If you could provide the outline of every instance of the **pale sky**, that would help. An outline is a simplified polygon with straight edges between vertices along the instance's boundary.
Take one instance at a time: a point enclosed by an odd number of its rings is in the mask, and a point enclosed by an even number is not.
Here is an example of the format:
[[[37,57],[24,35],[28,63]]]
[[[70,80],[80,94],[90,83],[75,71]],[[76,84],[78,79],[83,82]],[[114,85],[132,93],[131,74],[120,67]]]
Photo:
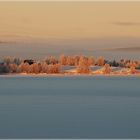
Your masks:
[[[99,38],[122,37],[140,37],[140,2],[41,2],[0,2],[0,35],[1,39],[9,38],[13,38],[18,36],[23,37],[41,38],[46,39],[50,38],[67,39]]]

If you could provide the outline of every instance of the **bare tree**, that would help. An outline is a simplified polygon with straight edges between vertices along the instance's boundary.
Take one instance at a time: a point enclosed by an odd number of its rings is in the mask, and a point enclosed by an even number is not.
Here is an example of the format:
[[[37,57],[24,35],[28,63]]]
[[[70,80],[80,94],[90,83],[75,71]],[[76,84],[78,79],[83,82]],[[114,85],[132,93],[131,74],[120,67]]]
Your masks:
[[[22,61],[20,58],[15,58],[17,57],[13,58],[13,63],[17,65],[19,65],[23,62]]]
[[[3,61],[5,63],[8,65],[11,63],[12,59],[11,57],[5,57]]]

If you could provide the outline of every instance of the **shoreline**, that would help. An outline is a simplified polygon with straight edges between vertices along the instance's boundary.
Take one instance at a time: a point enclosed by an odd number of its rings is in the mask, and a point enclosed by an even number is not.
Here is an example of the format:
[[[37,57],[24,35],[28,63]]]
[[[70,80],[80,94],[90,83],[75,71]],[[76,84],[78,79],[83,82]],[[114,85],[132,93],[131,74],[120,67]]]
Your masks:
[[[59,73],[61,74],[43,74],[45,73],[39,74],[29,74],[25,73],[15,74],[9,73],[11,74],[0,74],[0,78],[5,77],[140,77],[140,73],[136,74],[71,74],[69,73],[63,74]]]

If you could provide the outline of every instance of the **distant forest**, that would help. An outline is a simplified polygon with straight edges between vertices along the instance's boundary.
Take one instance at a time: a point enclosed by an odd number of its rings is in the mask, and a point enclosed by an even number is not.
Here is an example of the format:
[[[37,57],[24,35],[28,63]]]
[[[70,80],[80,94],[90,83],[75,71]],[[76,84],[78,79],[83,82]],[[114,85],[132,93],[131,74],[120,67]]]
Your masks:
[[[49,56],[42,60],[23,59],[14,57],[6,57],[0,60],[0,74],[13,73],[32,73],[37,74],[42,73],[51,74],[60,73],[64,73],[64,72],[60,70],[65,66],[75,66],[77,74],[78,73],[87,73],[85,74],[91,73],[91,67],[94,66],[99,66],[103,67],[103,73],[108,74],[112,71],[112,67],[128,68],[130,69],[130,73],[136,73],[136,70],[140,70],[140,61],[134,61],[130,60],[122,59],[119,61],[114,60],[112,61],[108,60],[101,56],[96,58],[92,56],[86,57],[88,56],[78,56],[80,55],[70,56],[62,55],[58,57],[50,56]]]

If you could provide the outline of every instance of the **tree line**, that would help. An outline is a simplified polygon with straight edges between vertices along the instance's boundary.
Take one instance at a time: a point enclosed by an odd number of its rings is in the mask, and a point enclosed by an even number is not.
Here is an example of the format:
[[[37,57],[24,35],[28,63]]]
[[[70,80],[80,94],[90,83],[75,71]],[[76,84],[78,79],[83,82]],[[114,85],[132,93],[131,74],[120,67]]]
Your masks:
[[[136,71],[136,69],[140,69],[140,61],[136,61],[130,60],[121,59],[120,61],[113,60],[113,61],[108,60],[101,56],[96,58],[92,56],[81,56],[77,55],[73,56],[60,55],[59,57],[49,56],[42,60],[37,60],[37,61],[30,59],[24,59],[12,57],[5,57],[5,58],[0,60],[0,73],[36,73],[34,74],[43,73],[51,74],[56,73],[62,73],[61,68],[64,66],[75,66],[76,68],[77,73],[90,73],[91,71],[91,66],[98,66],[103,67],[102,73],[108,74],[112,71],[112,67],[118,67],[125,68],[129,68],[131,73],[135,73]]]

